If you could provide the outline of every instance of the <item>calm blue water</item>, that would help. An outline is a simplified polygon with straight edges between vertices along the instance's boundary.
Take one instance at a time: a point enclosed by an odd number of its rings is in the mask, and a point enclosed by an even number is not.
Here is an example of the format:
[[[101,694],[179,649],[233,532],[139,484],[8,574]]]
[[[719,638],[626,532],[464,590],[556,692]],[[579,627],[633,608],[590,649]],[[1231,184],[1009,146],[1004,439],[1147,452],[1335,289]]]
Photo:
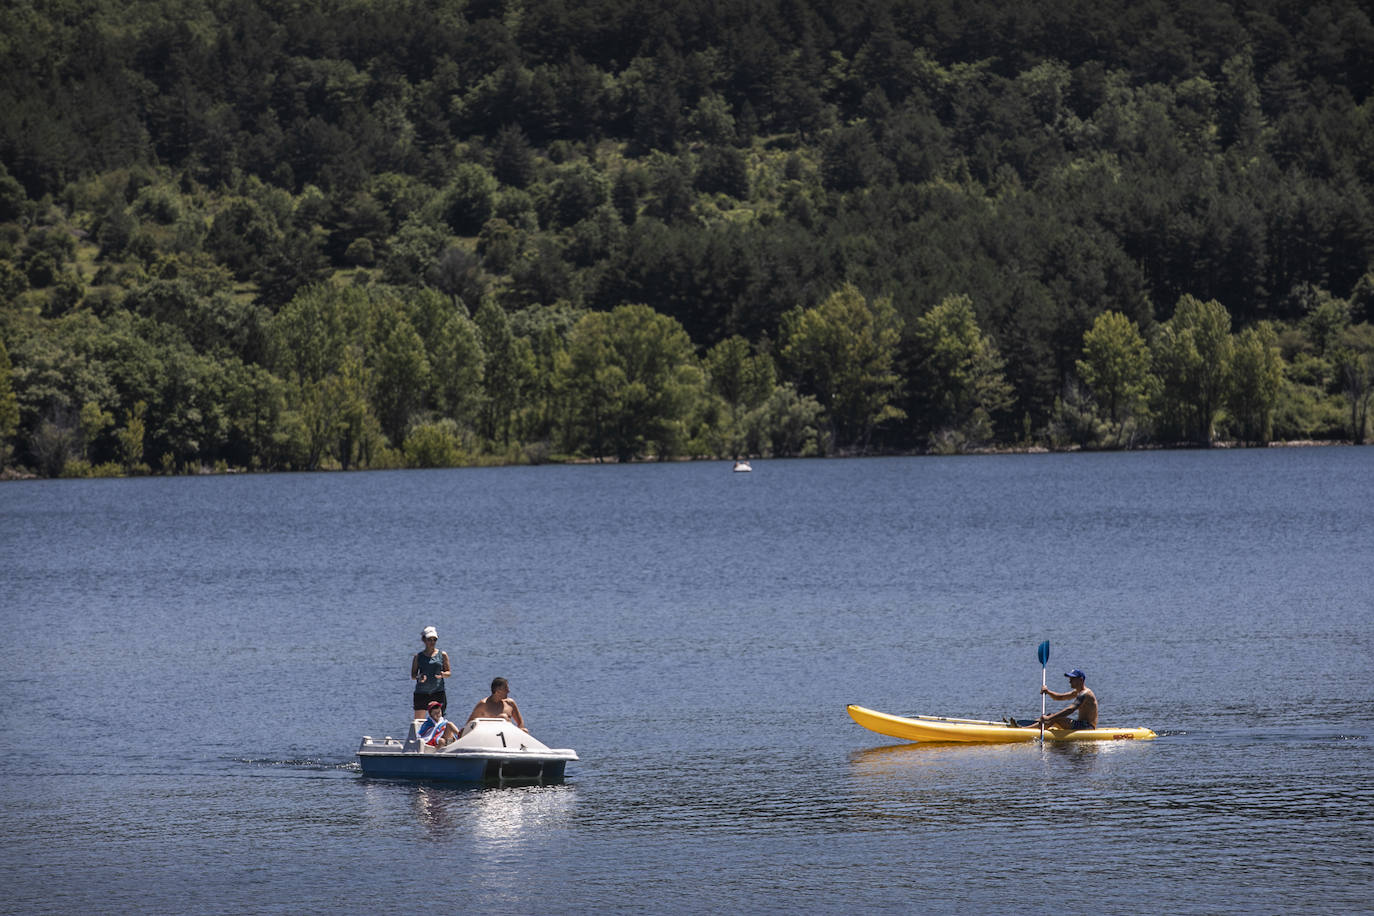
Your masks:
[[[0,486],[0,885],[4,912],[289,912],[333,906],[357,911],[440,906],[489,913],[814,911],[1290,913],[1370,911],[1374,878],[1374,449],[1325,449],[754,463],[754,474],[732,474],[728,463],[13,483]],[[408,660],[429,623],[455,662],[448,693],[464,709],[505,675],[534,735],[582,755],[558,787],[460,788],[362,779],[353,760],[360,735],[402,734],[409,708]],[[1108,724],[1148,724],[1159,741],[1098,747],[904,745],[857,728],[843,710],[852,701],[888,711],[986,717],[1039,713],[1037,643],[1051,640],[1050,684],[1072,666],[1086,669]]]

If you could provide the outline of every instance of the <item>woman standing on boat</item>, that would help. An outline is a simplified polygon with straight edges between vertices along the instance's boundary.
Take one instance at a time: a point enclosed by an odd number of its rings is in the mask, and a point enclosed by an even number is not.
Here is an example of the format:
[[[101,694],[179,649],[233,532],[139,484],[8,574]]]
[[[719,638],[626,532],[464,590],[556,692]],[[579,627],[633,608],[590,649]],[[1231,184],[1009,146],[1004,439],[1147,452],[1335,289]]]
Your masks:
[[[422,638],[425,648],[413,656],[410,677],[416,681],[413,698],[413,718],[420,719],[427,717],[429,705],[437,700],[442,711],[446,711],[447,702],[444,681],[451,674],[448,654],[437,649],[437,629],[427,625],[422,631]]]

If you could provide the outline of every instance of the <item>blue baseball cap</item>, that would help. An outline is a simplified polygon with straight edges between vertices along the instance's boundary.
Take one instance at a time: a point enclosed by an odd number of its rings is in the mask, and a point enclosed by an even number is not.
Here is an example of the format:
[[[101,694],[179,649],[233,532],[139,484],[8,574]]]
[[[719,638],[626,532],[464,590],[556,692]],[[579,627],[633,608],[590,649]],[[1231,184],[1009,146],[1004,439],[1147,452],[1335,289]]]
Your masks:
[[[1086,679],[1085,673],[1080,669],[1076,668],[1064,673],[1066,677],[1071,679],[1075,678],[1082,679]]]

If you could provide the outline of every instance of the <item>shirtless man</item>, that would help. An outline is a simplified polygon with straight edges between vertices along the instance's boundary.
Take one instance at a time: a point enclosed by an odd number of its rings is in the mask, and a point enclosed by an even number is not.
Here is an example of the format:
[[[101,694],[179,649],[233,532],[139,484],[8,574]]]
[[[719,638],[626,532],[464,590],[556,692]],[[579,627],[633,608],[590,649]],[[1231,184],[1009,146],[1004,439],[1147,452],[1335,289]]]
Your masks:
[[[509,689],[507,679],[498,676],[491,682],[491,694],[476,704],[467,721],[479,718],[506,718],[521,728],[525,729],[522,716],[515,701],[509,698]]]
[[[1043,686],[1041,692],[1056,700],[1073,700],[1069,706],[1057,712],[1044,715],[1025,727],[1039,729],[1043,723],[1044,728],[1078,729],[1093,729],[1097,727],[1098,705],[1094,692],[1085,686],[1085,673],[1080,669],[1075,668],[1064,674],[1069,678],[1070,690],[1062,693],[1053,691]]]

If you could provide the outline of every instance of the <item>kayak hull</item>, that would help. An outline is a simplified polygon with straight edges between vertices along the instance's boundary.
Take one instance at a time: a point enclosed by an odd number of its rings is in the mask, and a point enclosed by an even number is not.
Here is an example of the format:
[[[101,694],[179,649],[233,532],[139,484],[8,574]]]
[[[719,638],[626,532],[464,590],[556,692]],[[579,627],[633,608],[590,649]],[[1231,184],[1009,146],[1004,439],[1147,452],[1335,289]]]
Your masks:
[[[858,725],[882,735],[911,741],[932,742],[994,744],[1034,742],[1041,737],[1039,728],[1012,728],[1003,723],[984,720],[960,719],[929,716],[903,717],[881,712],[850,704],[846,710]],[[1045,740],[1060,742],[1089,742],[1154,739],[1157,733],[1145,727],[1100,727],[1095,729],[1047,729],[1044,733]]]

